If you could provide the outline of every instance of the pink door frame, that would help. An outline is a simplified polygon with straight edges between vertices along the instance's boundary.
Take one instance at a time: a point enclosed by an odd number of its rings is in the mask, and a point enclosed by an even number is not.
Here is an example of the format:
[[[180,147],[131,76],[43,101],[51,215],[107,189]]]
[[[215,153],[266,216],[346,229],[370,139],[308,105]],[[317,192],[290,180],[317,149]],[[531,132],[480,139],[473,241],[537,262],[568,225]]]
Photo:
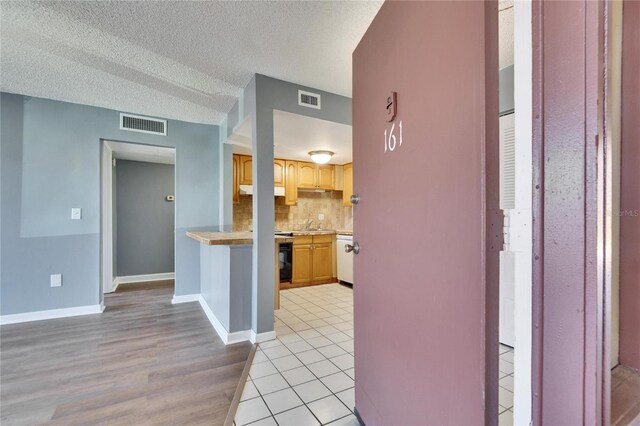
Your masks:
[[[609,420],[608,406],[609,390],[609,339],[605,281],[603,275],[605,264],[604,242],[599,234],[599,210],[603,205],[603,195],[598,192],[598,169],[602,170],[604,147],[607,141],[602,138],[604,91],[603,81],[606,2],[586,0],[553,2],[533,0],[533,15],[533,217],[534,221],[533,300],[532,406],[534,424],[607,424]]]

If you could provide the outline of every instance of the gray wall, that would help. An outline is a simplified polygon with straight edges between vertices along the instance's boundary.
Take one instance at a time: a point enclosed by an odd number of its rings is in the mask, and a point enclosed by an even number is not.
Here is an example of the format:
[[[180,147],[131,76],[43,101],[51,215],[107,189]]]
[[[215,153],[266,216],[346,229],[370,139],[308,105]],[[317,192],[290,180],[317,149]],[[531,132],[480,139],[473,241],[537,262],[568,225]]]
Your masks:
[[[119,111],[11,94],[1,93],[0,98],[0,299],[0,311],[2,315],[97,304],[102,300],[100,281],[100,171],[101,139],[123,141],[176,148],[176,207],[175,266],[177,295],[199,293],[199,244],[184,235],[187,230],[217,230],[219,223],[220,156],[219,127],[168,120],[167,137],[119,130]],[[49,274],[63,273],[63,287],[50,288]],[[71,207],[82,207],[82,220],[70,220]]]
[[[251,246],[210,246],[202,244],[200,248],[201,276],[201,293],[204,300],[225,329],[231,333],[251,329],[251,291],[252,283],[251,262],[252,250]]]
[[[115,169],[117,177],[116,181],[117,229],[116,236],[117,256],[117,277],[127,276],[174,272],[174,203],[166,201],[165,196],[174,194],[174,166],[169,164],[161,164],[135,161],[117,160]]]
[[[514,112],[514,65],[511,65],[500,70],[499,75],[499,107],[500,115],[505,115]]]
[[[274,268],[275,248],[273,236],[275,216],[274,210],[273,157],[273,109],[350,125],[352,124],[351,99],[338,95],[256,74],[245,90],[241,103],[231,111],[227,121],[227,126],[232,127],[234,123],[241,123],[246,116],[252,117],[253,168],[253,221],[254,239],[252,259],[252,329],[257,333],[273,331],[274,300],[273,296],[274,286]],[[299,106],[297,99],[299,89],[319,93],[322,97],[322,110]],[[228,196],[223,201],[231,205],[233,200]],[[233,177],[229,173],[224,176],[229,180]],[[227,135],[232,131],[228,128]]]

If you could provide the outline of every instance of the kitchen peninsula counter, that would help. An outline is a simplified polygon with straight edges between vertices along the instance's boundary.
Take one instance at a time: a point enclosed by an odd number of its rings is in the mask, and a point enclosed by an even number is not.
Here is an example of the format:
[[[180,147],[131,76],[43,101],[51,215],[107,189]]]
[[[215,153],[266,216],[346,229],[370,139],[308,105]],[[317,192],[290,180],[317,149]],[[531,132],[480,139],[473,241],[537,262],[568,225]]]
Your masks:
[[[245,340],[255,341],[256,332],[253,328],[253,307],[257,300],[253,300],[252,283],[253,232],[215,232],[189,231],[185,234],[199,244],[200,270],[200,291],[199,300],[209,320],[225,344],[230,344]],[[293,242],[293,236],[274,236],[275,251],[274,308],[279,309],[279,282],[278,253],[280,244]]]
[[[187,231],[187,236],[205,245],[253,245],[253,233],[248,231],[232,232],[209,232]],[[277,235],[275,238],[276,243],[282,243],[293,242],[293,238],[291,237]]]

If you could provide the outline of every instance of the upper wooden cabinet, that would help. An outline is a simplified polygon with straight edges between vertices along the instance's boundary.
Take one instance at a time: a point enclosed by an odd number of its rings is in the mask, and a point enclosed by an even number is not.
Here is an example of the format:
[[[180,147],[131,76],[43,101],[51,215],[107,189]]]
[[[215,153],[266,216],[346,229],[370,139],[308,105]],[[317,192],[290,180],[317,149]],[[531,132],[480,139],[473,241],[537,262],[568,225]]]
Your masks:
[[[276,159],[274,162],[274,186],[279,187],[285,187],[285,160]]]
[[[278,159],[274,159],[274,187],[285,187],[285,204],[291,206],[296,205],[298,196],[297,192],[298,188],[305,189],[315,189],[336,190],[336,166],[332,165],[319,165],[314,163],[293,161]],[[233,154],[233,204],[239,203],[240,197],[240,193],[239,189],[240,185],[253,185],[252,172],[252,156]],[[346,165],[344,175],[346,181],[347,177]],[[345,182],[345,193],[347,183]],[[338,171],[342,172],[342,168]]]
[[[298,188],[309,189],[314,189],[318,188],[330,190],[334,189],[334,165],[319,165],[314,163],[302,162],[298,162]]]
[[[333,190],[334,188],[334,165],[317,165],[317,187],[322,189]]]
[[[237,167],[238,173],[238,185],[252,185],[252,157],[243,155],[233,155],[234,167]],[[274,186],[279,187],[285,187],[285,160],[275,159],[274,162]]]
[[[238,155],[233,155],[232,159],[233,181],[233,204],[238,204],[240,200],[239,189],[239,185],[240,177],[239,179],[240,169],[239,164],[240,160]]]
[[[350,198],[353,193],[353,165],[354,164],[350,163],[343,166],[343,206],[352,206]]]
[[[286,160],[285,163],[285,204],[291,206],[297,205],[297,192],[298,188],[297,184],[298,180],[298,162]]]
[[[252,185],[252,158],[253,157],[249,156],[239,155],[240,179],[240,185]]]
[[[298,188],[305,188],[312,189],[316,188],[316,164],[312,163],[302,162],[298,162]]]

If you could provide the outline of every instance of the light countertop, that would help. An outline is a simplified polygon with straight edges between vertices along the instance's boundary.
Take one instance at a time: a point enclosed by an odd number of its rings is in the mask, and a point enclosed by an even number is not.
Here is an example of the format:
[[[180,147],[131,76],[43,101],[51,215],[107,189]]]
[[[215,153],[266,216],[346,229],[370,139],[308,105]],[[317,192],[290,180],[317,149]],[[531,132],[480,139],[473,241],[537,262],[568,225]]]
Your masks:
[[[249,245],[253,244],[253,233],[244,231],[240,232],[206,232],[188,231],[185,235],[205,245]],[[275,242],[280,243],[293,242],[293,238],[285,236],[274,236]]]

